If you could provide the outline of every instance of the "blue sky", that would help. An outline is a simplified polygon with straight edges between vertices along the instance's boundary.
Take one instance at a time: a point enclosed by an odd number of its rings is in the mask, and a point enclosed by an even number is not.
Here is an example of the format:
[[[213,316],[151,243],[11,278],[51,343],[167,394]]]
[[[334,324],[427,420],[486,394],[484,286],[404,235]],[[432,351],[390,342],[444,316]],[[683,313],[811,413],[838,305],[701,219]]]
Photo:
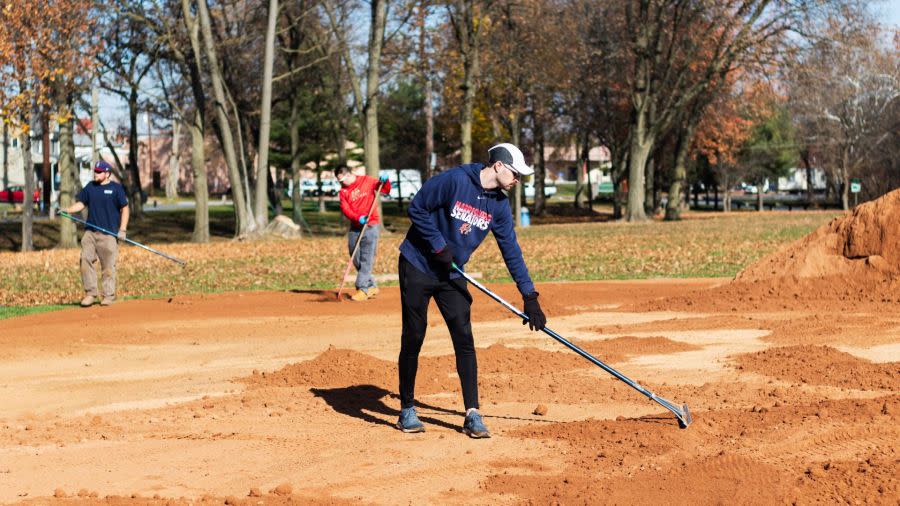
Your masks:
[[[900,0],[886,0],[883,5],[881,11],[883,15],[882,21],[887,25],[891,25],[900,28]]]

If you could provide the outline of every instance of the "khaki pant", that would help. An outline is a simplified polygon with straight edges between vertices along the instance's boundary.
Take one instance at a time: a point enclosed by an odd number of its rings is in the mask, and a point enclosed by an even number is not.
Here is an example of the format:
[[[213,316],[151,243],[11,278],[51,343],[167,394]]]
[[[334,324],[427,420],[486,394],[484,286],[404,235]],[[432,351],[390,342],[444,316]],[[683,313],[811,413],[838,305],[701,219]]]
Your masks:
[[[116,286],[116,263],[118,247],[116,237],[101,232],[88,230],[84,234],[82,241],[82,249],[80,263],[81,276],[86,295],[98,296],[97,274],[95,269],[94,262],[99,260],[102,271],[102,285],[104,297],[114,297]]]

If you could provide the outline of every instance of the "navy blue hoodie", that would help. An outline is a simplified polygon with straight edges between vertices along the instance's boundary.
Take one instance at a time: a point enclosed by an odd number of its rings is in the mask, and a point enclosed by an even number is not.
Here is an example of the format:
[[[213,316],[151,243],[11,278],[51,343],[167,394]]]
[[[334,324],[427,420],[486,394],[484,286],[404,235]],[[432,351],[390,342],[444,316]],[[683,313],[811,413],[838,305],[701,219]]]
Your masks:
[[[507,267],[521,294],[526,295],[536,292],[529,274],[516,238],[512,213],[506,196],[501,190],[486,190],[481,186],[480,173],[485,166],[481,164],[468,164],[453,168],[427,180],[409,204],[408,214],[412,222],[405,240],[400,246],[401,254],[416,268],[434,278],[439,278],[433,262],[433,254],[449,244],[453,253],[455,262],[462,270],[475,249],[480,245],[489,231],[493,232]],[[459,273],[451,272],[451,280],[460,277]]]

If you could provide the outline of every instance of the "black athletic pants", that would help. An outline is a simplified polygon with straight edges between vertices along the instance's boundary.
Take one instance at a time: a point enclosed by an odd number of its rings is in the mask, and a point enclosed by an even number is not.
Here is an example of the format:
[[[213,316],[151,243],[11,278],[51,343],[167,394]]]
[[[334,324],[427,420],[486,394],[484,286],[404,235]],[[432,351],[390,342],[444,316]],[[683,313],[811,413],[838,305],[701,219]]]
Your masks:
[[[449,329],[455,351],[457,371],[460,379],[465,409],[478,408],[477,364],[470,318],[471,297],[464,279],[436,280],[420,271],[400,254],[398,273],[401,292],[402,316],[401,348],[398,361],[401,407],[405,409],[414,406],[414,391],[419,355],[424,340],[427,327],[427,315],[430,299],[433,297]]]

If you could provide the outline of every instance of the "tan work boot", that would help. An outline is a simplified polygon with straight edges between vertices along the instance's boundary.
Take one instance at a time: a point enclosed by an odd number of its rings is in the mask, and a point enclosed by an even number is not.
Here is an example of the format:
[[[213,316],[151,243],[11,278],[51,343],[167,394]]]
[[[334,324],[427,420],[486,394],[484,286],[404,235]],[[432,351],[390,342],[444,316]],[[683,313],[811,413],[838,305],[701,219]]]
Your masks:
[[[367,289],[367,294],[369,298],[373,298],[378,295],[380,291],[378,287],[372,286]]]
[[[115,296],[104,296],[101,301],[101,306],[108,306],[112,305],[115,300]]]
[[[91,295],[87,295],[80,301],[80,305],[83,307],[88,307],[92,306],[95,302],[96,300],[95,296]]]
[[[365,291],[361,289],[357,289],[357,291],[352,295],[351,295],[350,299],[354,301],[363,301],[368,300],[369,296],[366,291]]]

